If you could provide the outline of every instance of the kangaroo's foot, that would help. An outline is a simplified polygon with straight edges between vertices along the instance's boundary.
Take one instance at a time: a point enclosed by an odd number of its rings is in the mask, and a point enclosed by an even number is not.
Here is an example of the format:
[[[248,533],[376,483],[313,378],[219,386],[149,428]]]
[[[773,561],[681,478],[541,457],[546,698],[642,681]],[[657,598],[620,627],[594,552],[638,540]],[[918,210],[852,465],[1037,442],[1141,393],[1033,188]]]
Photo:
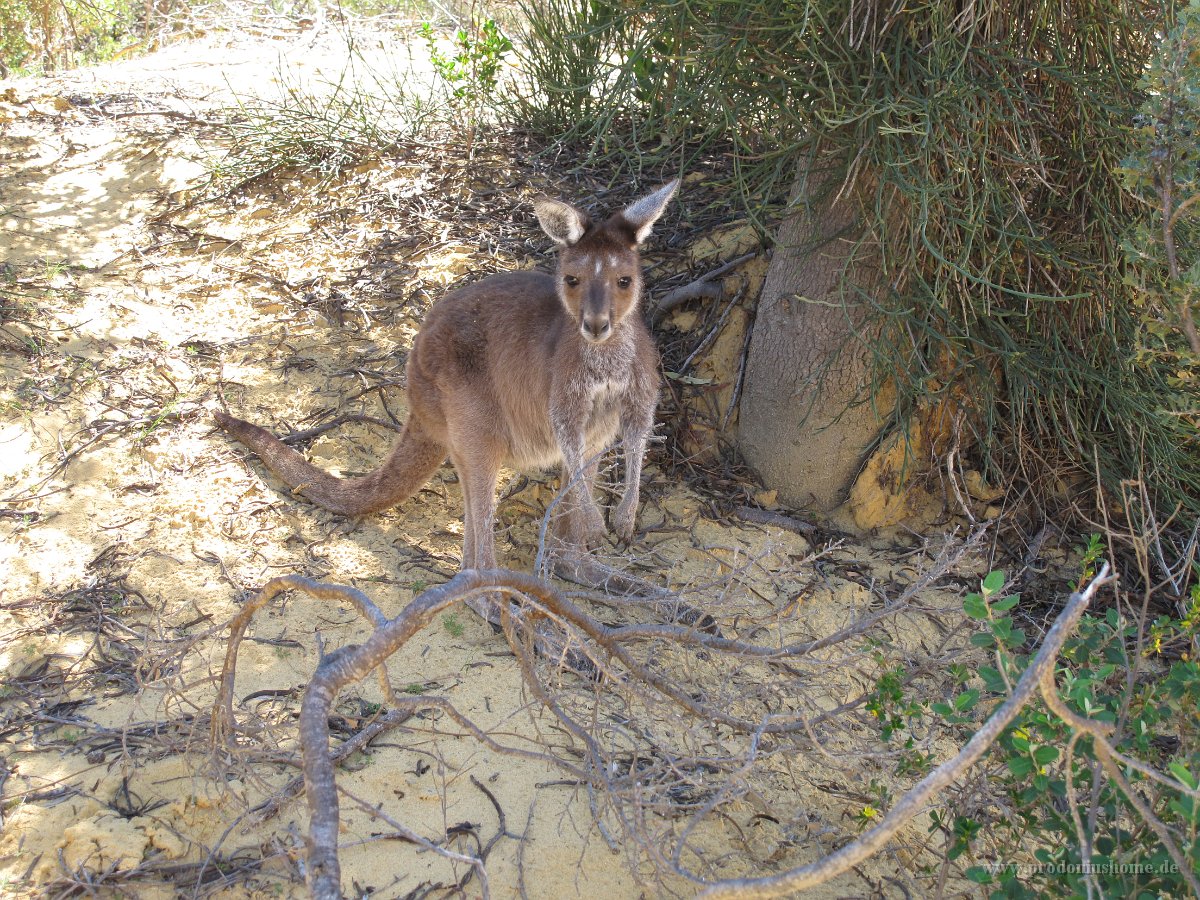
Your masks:
[[[633,543],[634,536],[636,529],[636,502],[630,501],[627,494],[625,499],[623,499],[613,512],[611,517],[614,532],[618,540],[623,544],[627,545]]]

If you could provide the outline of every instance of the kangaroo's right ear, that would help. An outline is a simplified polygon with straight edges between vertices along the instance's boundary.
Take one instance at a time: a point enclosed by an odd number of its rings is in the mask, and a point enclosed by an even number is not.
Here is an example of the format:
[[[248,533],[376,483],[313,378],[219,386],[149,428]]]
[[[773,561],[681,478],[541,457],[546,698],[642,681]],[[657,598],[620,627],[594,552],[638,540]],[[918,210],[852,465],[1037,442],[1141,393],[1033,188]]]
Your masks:
[[[569,247],[580,241],[591,221],[586,214],[567,203],[549,198],[542,198],[534,202],[535,212],[541,226],[548,236],[561,246]]]

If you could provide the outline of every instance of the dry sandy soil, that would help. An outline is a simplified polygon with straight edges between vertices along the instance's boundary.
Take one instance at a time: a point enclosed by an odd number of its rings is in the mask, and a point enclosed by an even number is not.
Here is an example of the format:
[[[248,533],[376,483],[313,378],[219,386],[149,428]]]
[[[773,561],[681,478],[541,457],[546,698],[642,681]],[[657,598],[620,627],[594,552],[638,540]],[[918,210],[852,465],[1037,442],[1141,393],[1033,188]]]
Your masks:
[[[255,184],[214,200],[196,201],[207,168],[225,152],[224,132],[208,122],[234,91],[321,65],[310,37],[283,42],[214,37],[143,58],[46,80],[0,82],[0,670],[1,894],[61,896],[88,889],[146,897],[303,895],[304,796],[281,793],[297,773],[296,711],[320,651],[361,641],[366,630],[351,609],[293,594],[260,613],[241,649],[235,706],[242,732],[236,748],[210,748],[207,729],[230,616],[270,577],[295,573],[362,589],[390,615],[458,569],[461,528],[458,487],[449,465],[404,507],[356,524],[294,498],[211,424],[220,407],[284,433],[349,413],[372,417],[323,432],[305,451],[323,467],[359,473],[376,465],[403,417],[403,358],[423,312],[445,287],[483,272],[537,265],[548,249],[529,213],[528,198],[559,186],[492,149],[470,169],[452,147],[413,145],[324,186],[304,178]],[[864,807],[887,805],[896,759],[861,702],[884,669],[932,660],[943,667],[962,644],[956,598],[984,564],[968,553],[915,605],[898,607],[867,634],[789,670],[644,642],[634,649],[696,698],[756,717],[770,710],[847,710],[817,730],[823,751],[805,751],[801,738],[762,743],[755,763],[743,765],[751,739],[614,680],[595,684],[540,661],[537,670],[567,711],[590,724],[607,752],[645,757],[646,777],[613,778],[622,794],[608,799],[547,762],[497,752],[432,710],[382,734],[341,768],[344,890],[386,897],[451,893],[470,867],[400,839],[372,806],[440,847],[485,857],[492,895],[644,897],[697,890],[665,865],[684,829],[691,828],[681,864],[704,878],[776,872],[814,859],[852,838]],[[684,589],[731,635],[767,644],[822,637],[895,600],[951,539],[946,526],[908,549],[738,522],[702,483],[684,484],[662,447],[648,469],[638,546],[609,556],[658,584]],[[579,742],[530,690],[507,643],[463,609],[422,631],[389,665],[398,689],[443,697],[502,744],[580,762]],[[815,893],[826,896],[920,896],[944,839],[922,823],[888,854]],[[529,571],[552,483],[513,476],[500,509],[499,550],[505,565]],[[380,714],[381,691],[369,680],[339,700],[334,741],[356,734]],[[661,239],[651,249],[652,279],[713,267],[702,255]],[[704,333],[695,311],[682,311],[663,331],[669,340]],[[953,742],[923,733],[920,744],[942,758]],[[603,620],[647,615],[592,606]],[[687,219],[687,189],[665,231]],[[462,210],[448,225],[431,200]],[[506,238],[493,242],[488,223],[503,219]],[[721,378],[711,362],[694,386]],[[560,188],[587,201],[587,183]],[[471,877],[462,892],[480,896],[481,879]]]

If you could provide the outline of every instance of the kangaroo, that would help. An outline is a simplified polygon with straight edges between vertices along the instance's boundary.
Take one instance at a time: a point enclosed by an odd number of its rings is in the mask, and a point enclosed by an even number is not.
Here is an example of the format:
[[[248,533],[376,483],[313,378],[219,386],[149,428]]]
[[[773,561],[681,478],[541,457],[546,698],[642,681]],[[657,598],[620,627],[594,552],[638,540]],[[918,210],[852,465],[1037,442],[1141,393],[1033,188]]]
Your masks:
[[[569,203],[547,198],[534,202],[538,223],[559,248],[556,275],[530,271],[498,274],[449,293],[432,306],[414,342],[407,363],[408,420],[383,464],[365,476],[342,479],[320,470],[261,427],[216,411],[218,426],[255,452],[293,491],[334,512],[356,518],[394,506],[413,496],[449,456],[458,474],[464,501],[463,569],[496,567],[493,527],[497,478],[502,465],[525,470],[560,466],[565,491],[554,532],[570,545],[587,548],[605,535],[605,523],[592,491],[600,454],[620,435],[624,449],[624,495],[610,517],[617,536],[626,543],[633,538],[644,452],[653,423],[659,385],[658,354],[639,309],[642,281],[639,248],[679,186],[677,179],[598,223]],[[489,602],[471,605],[494,623],[497,612]]]

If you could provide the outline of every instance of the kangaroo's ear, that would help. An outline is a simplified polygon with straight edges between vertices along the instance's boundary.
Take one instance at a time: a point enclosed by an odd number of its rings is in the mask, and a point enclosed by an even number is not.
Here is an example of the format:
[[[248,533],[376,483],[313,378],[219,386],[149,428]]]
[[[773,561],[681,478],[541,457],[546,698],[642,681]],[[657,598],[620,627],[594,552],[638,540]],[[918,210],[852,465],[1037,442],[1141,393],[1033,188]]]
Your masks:
[[[569,247],[577,243],[584,234],[589,224],[589,219],[586,214],[567,203],[549,198],[541,198],[534,202],[535,212],[541,226],[548,236],[561,246]]]
[[[642,243],[649,235],[653,226],[680,185],[680,180],[676,179],[652,193],[636,201],[624,210],[622,214],[625,220],[633,227],[636,243]]]

